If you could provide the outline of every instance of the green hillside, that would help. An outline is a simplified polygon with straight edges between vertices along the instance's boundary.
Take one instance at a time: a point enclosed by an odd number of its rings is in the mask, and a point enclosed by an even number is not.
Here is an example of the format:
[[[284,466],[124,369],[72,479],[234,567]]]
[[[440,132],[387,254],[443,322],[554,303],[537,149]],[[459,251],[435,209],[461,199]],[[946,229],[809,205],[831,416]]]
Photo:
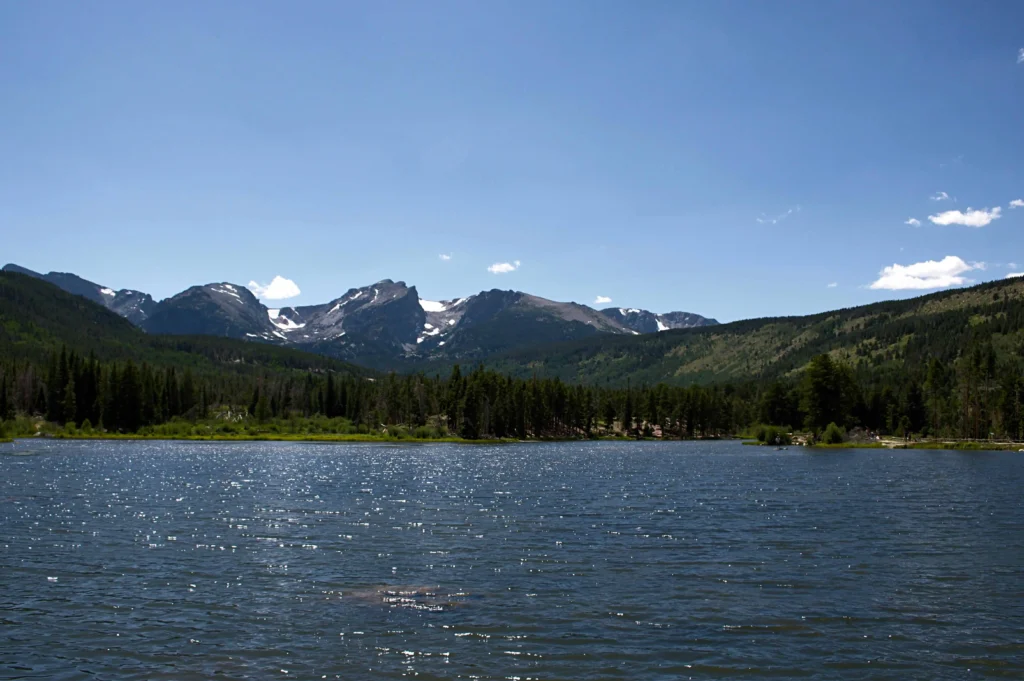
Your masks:
[[[671,331],[632,337],[603,335],[570,342],[524,349],[487,360],[494,369],[520,375],[537,374],[574,382],[609,384],[664,382],[681,385],[784,378],[802,370],[815,355],[828,354],[857,370],[885,373],[907,369],[923,370],[932,357],[950,364],[970,344],[991,341],[999,357],[1015,353],[1024,338],[1024,279],[1011,279],[899,301],[890,301],[801,317],[762,318],[709,327]]]

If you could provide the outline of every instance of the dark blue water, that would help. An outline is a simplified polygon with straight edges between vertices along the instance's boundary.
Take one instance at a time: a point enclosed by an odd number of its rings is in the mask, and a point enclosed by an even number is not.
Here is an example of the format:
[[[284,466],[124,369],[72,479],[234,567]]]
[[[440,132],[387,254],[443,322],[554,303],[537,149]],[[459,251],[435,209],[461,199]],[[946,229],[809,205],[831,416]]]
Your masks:
[[[529,444],[498,447],[175,443],[23,443],[0,446],[0,678],[64,679],[330,678],[509,679],[671,679],[685,678],[940,679],[1024,677],[1024,455],[1005,453],[763,450],[731,443]]]

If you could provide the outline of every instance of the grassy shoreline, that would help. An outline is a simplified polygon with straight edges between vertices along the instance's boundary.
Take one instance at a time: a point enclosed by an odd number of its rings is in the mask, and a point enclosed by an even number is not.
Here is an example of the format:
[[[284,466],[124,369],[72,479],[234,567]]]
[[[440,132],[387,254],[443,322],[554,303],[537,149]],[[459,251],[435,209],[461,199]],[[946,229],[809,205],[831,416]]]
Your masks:
[[[87,433],[57,433],[39,437],[30,436],[16,439],[31,440],[41,439],[56,440],[97,440],[120,441],[208,441],[231,442],[268,442],[272,441],[289,442],[334,443],[388,443],[425,444],[436,443],[486,445],[514,443],[518,440],[502,439],[488,439],[470,440],[457,437],[417,438],[380,436],[365,434],[228,434],[190,435]]]
[[[822,444],[810,445],[811,449],[880,449],[903,450],[933,450],[956,451],[1017,451],[1024,448],[1021,443],[1011,443],[964,441],[933,441],[927,442],[891,443],[881,442]]]
[[[802,445],[796,444],[787,446],[795,448],[805,447],[811,450],[875,449],[906,450],[910,449],[919,450],[968,451],[1018,451],[1024,448],[1024,443],[1011,443],[964,441],[935,441],[933,442],[914,442],[904,443],[882,442],[849,442],[833,444],[819,443],[811,445]],[[755,441],[744,441],[743,445],[775,447],[768,445]]]
[[[511,444],[529,442],[594,442],[601,441],[630,442],[699,441],[653,438],[642,438],[603,436],[587,439],[576,438],[504,439],[493,438],[473,440],[450,436],[430,438],[418,438],[363,434],[290,434],[286,433],[183,435],[149,434],[87,433],[77,432],[73,433],[51,433],[41,436],[24,436],[6,439],[0,442],[12,442],[16,440],[97,440],[120,441],[208,441],[231,442],[278,442],[337,443],[435,444],[440,443],[451,444],[484,445]],[[715,441],[728,438],[708,438]]]
[[[23,440],[47,439],[52,440],[156,441],[243,442],[365,443],[398,444],[443,444],[488,445],[511,444],[526,442],[577,442],[600,441],[633,442],[666,441],[691,441],[687,440],[664,440],[660,438],[634,438],[603,436],[588,440],[551,438],[523,440],[509,439],[484,439],[472,440],[450,436],[430,438],[418,438],[363,434],[291,434],[285,433],[188,435],[144,434],[78,433],[52,433],[44,436],[0,437],[0,444]],[[1018,451],[1024,448],[1024,443],[1009,443],[965,441],[903,442],[851,442],[832,444],[819,443],[812,445],[789,444],[786,448],[805,448],[813,450],[867,449],[973,451]],[[745,440],[740,443],[746,446],[776,447],[756,441]]]

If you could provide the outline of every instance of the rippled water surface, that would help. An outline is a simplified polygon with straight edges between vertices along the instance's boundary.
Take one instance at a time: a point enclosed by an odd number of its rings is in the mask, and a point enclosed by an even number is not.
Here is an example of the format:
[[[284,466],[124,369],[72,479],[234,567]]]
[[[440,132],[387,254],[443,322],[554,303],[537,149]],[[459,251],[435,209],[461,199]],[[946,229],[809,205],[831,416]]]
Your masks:
[[[669,679],[688,678],[941,679],[1024,677],[1024,454],[840,450],[822,454],[743,447],[736,443],[528,444],[497,447],[342,445],[278,443],[18,443],[0,449],[0,677],[63,679],[337,678],[504,679]]]

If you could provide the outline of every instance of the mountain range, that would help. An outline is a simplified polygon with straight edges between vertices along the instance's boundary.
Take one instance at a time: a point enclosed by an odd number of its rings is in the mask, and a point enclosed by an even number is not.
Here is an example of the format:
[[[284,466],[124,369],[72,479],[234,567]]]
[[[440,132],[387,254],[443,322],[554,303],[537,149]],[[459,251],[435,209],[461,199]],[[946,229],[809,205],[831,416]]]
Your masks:
[[[387,279],[365,287],[351,289],[325,304],[268,309],[247,287],[225,282],[194,286],[157,303],[149,294],[129,289],[114,290],[69,273],[51,272],[44,275],[10,263],[2,269],[41,279],[109,309],[149,333],[163,335],[194,335],[217,336],[286,346],[381,369],[399,369],[434,363],[481,360],[499,354],[552,343],[605,335],[629,336],[716,325],[718,321],[688,312],[655,313],[635,308],[611,308],[600,310],[576,303],[557,302],[523,292],[494,289],[451,300],[435,301],[421,299],[415,287]]]
[[[488,368],[511,376],[561,379],[566,382],[604,386],[717,384],[738,386],[777,381],[792,385],[816,355],[828,355],[851,368],[866,391],[881,387],[898,392],[910,381],[919,386],[955,375],[969,378],[982,369],[1008,382],[1006,390],[1014,391],[1015,367],[1024,353],[1024,278],[1007,279],[901,300],[887,301],[800,317],[760,318],[651,333],[605,331],[616,320],[583,306],[553,303],[517,292],[490,291],[454,301],[422,302],[410,287],[392,282],[350,291],[327,305],[265,310],[245,288],[228,284],[197,287],[158,304],[143,323],[175,329],[175,334],[149,333],[107,308],[110,298],[70,294],[49,281],[13,272],[0,272],[0,359],[41,363],[65,346],[84,356],[94,354],[103,361],[134,359],[155,366],[193,367],[228,377],[236,373],[290,370],[343,372],[375,378],[378,372],[325,354],[341,348],[357,349],[386,369],[443,373],[462,356],[484,357]],[[417,356],[427,360],[398,362],[395,353],[428,345],[436,349]],[[286,338],[318,337],[300,346]],[[56,276],[57,282],[81,284],[83,280]],[[565,336],[582,329],[587,334],[565,340]],[[346,345],[336,345],[334,336],[352,340]]]

